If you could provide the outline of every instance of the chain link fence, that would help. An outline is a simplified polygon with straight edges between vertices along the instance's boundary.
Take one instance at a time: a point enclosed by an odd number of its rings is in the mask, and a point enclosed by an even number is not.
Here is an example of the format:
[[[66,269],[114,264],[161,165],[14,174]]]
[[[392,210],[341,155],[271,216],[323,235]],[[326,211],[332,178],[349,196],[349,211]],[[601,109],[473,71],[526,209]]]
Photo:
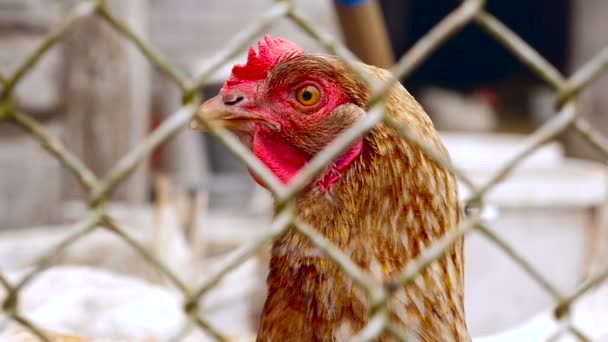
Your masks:
[[[8,293],[1,306],[4,313],[43,341],[50,341],[43,329],[27,319],[17,306],[20,291],[50,265],[54,256],[96,229],[105,229],[119,236],[168,279],[182,293],[185,300],[184,310],[191,321],[217,340],[226,341],[225,336],[199,315],[197,308],[200,299],[224,277],[274,238],[292,229],[303,235],[329,259],[335,263],[370,295],[372,306],[379,309],[370,314],[369,324],[356,336],[356,340],[372,340],[386,332],[401,340],[408,340],[408,333],[391,323],[384,309],[394,290],[410,283],[421,271],[444,253],[457,239],[474,230],[484,235],[518,264],[554,298],[556,317],[566,320],[569,307],[596,285],[608,278],[608,269],[587,280],[573,293],[561,293],[509,245],[493,234],[477,215],[472,215],[411,261],[389,286],[381,286],[312,227],[297,219],[293,204],[294,196],[344,150],[381,121],[391,127],[433,159],[452,171],[471,192],[467,206],[482,206],[485,194],[506,177],[521,162],[546,143],[572,128],[608,157],[608,139],[595,131],[587,121],[577,115],[577,95],[592,81],[608,68],[608,46],[569,78],[564,76],[506,26],[485,10],[483,0],[466,0],[434,27],[397,61],[391,70],[395,78],[380,84],[370,83],[374,91],[367,116],[347,130],[324,150],[313,158],[293,179],[289,186],[285,186],[230,133],[207,122],[202,122],[210,132],[250,168],[267,186],[277,200],[279,210],[271,227],[256,240],[242,246],[228,257],[223,265],[196,288],[190,288],[169,268],[129,234],[125,228],[106,212],[106,204],[110,195],[154,149],[168,141],[192,119],[200,102],[200,90],[219,67],[245,50],[253,39],[281,18],[287,18],[320,44],[330,53],[341,57],[349,67],[357,71],[356,59],[351,52],[328,34],[314,27],[294,10],[294,0],[278,1],[251,25],[244,29],[210,60],[200,75],[189,78],[109,11],[102,0],[84,0],[76,5],[66,17],[58,23],[12,75],[0,75],[2,90],[0,96],[0,121],[12,122],[30,134],[73,175],[89,195],[89,213],[78,223],[76,231],[39,258],[33,270],[16,283],[12,283],[0,272],[0,283]],[[510,51],[539,77],[551,86],[558,96],[558,113],[528,137],[522,149],[481,186],[476,185],[432,147],[424,143],[417,134],[384,114],[383,97],[394,83],[408,75],[444,42],[465,26],[473,23],[480,26]],[[150,62],[179,86],[183,95],[183,106],[168,118],[152,133],[113,167],[104,178],[98,178],[64,145],[45,131],[40,123],[15,107],[12,98],[15,88],[24,77],[79,18],[92,15],[102,18],[125,38],[133,43]],[[590,340],[572,324],[565,324],[565,328],[583,341]]]

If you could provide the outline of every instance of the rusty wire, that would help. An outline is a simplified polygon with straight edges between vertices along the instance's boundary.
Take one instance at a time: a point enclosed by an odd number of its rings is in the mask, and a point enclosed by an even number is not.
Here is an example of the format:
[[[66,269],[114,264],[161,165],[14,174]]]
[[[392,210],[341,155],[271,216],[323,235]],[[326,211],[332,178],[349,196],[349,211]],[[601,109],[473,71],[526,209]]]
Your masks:
[[[184,309],[191,322],[216,339],[224,342],[227,338],[197,312],[199,300],[224,277],[276,237],[292,229],[305,237],[330,260],[335,263],[371,296],[374,309],[370,314],[369,324],[354,338],[359,341],[373,340],[385,332],[400,340],[409,340],[409,334],[392,323],[388,317],[386,305],[394,289],[408,283],[448,249],[459,237],[476,230],[499,247],[554,298],[556,318],[562,317],[564,312],[588,291],[608,278],[608,271],[604,271],[588,280],[572,294],[562,294],[527,261],[476,217],[465,220],[409,263],[389,286],[381,285],[358,266],[345,254],[312,227],[297,219],[292,202],[297,193],[355,141],[381,121],[392,127],[411,143],[418,146],[427,156],[449,169],[471,192],[470,202],[483,203],[485,194],[509,175],[511,171],[531,154],[569,129],[573,129],[608,157],[608,140],[577,114],[576,97],[589,84],[608,68],[608,46],[569,78],[563,75],[515,33],[485,10],[483,0],[466,0],[442,20],[400,58],[392,69],[393,78],[381,84],[370,79],[365,79],[375,90],[367,114],[320,153],[297,175],[289,186],[285,186],[229,132],[206,121],[200,122],[261,180],[277,198],[279,211],[272,226],[256,240],[242,246],[227,257],[223,265],[196,288],[189,288],[174,272],[128,234],[126,229],[106,212],[106,205],[111,194],[157,147],[165,143],[189,122],[201,100],[196,95],[219,67],[246,49],[253,39],[281,18],[291,21],[330,53],[338,56],[358,75],[365,78],[352,53],[332,36],[314,26],[294,9],[294,0],[279,0],[259,18],[239,33],[205,65],[201,74],[191,78],[172,64],[153,46],[140,37],[106,7],[103,1],[83,0],[52,28],[45,38],[11,75],[0,75],[0,122],[7,121],[17,125],[33,137],[74,176],[89,195],[89,212],[72,233],[40,257],[33,270],[16,283],[11,283],[0,271],[0,283],[8,293],[0,308],[7,316],[44,341],[50,341],[44,330],[25,318],[18,310],[19,291],[52,264],[53,257],[96,229],[106,229],[125,241],[151,265],[170,280],[186,299]],[[509,50],[538,76],[554,89],[558,97],[558,113],[527,138],[520,151],[503,165],[487,182],[478,187],[431,146],[427,145],[407,127],[385,116],[383,99],[394,83],[408,75],[456,32],[474,22]],[[182,91],[184,104],[136,147],[126,155],[101,179],[95,176],[67,147],[47,133],[39,122],[16,109],[12,100],[14,89],[24,77],[61,38],[80,17],[95,15],[104,20],[133,45],[161,72],[169,77]],[[577,328],[566,322],[565,328],[582,340],[589,340]]]

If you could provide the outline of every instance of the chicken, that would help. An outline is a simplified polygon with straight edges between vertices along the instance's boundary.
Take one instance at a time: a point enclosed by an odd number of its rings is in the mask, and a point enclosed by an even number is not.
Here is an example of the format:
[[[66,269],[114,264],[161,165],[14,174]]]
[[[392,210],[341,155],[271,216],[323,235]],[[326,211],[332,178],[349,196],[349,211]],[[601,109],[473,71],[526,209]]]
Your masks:
[[[461,220],[456,181],[453,175],[399,135],[396,131],[381,123],[354,144],[296,197],[297,217],[312,226],[379,282],[386,282],[396,275],[412,260]],[[246,65],[234,65],[230,78],[217,95],[203,103],[192,122],[193,127],[201,127],[201,118],[229,129],[284,183],[288,184],[295,174],[342,132],[363,116],[372,91],[337,57],[306,54],[293,41],[266,37],[258,43],[259,53],[251,47]],[[268,279],[268,295],[263,309],[257,340],[264,341],[346,341],[365,326],[370,317],[370,300],[365,291],[318,251],[306,238],[292,230],[273,241]],[[389,303],[390,319],[421,341],[470,341],[465,321],[463,302],[463,242],[461,238],[440,258],[421,273],[414,282],[395,292]],[[414,130],[428,143],[448,156],[431,121],[420,104],[398,83],[389,92],[386,99],[386,114]],[[377,80],[388,80],[389,71],[366,65],[361,66]],[[385,332],[379,340],[391,340]]]

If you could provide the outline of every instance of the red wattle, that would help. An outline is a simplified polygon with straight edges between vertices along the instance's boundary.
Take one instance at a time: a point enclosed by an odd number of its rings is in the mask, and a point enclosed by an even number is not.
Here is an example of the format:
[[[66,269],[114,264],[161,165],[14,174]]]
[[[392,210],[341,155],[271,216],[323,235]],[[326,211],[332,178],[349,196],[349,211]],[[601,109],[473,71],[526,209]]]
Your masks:
[[[329,168],[318,182],[319,188],[327,192],[331,187],[332,184],[339,180],[340,177],[352,163],[359,156],[362,151],[363,147],[363,141],[360,140],[354,144],[351,148],[339,157],[334,164],[329,167]]]
[[[254,133],[252,148],[253,152],[279,179],[282,183],[287,184],[294,175],[307,163],[308,157],[303,152],[299,151],[281,139],[273,132],[269,133],[262,131],[258,131]],[[263,186],[258,179],[256,179],[257,183]]]
[[[278,138],[273,133],[255,132],[253,140],[253,152],[274,174],[283,184],[287,184],[307,163],[310,157]],[[341,175],[355,160],[360,154],[363,148],[363,141],[359,141],[343,154],[330,166],[317,183],[320,189],[327,192],[335,182],[338,181]],[[256,182],[260,185],[266,187],[263,181],[249,171]]]

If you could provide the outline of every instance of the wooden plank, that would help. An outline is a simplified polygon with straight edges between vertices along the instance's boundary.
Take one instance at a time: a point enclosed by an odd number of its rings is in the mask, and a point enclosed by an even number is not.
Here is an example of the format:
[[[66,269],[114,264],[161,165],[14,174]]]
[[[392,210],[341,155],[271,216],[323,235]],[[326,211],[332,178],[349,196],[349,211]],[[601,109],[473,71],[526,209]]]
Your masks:
[[[24,227],[37,224],[57,222],[61,200],[62,172],[60,164],[40,147],[39,143],[14,126],[6,123],[0,124],[0,203],[0,229]],[[51,25],[59,18],[59,3],[42,0],[1,0],[0,5],[0,71],[6,77],[15,71],[38,45]],[[61,124],[54,115],[61,104],[61,85],[62,55],[60,49],[53,48],[23,79],[15,89],[17,107],[43,122],[43,126],[51,136],[59,138],[62,131]]]
[[[63,63],[61,49],[56,47],[50,50],[40,61],[23,79],[15,90],[19,106],[23,110],[39,118],[49,116],[61,106],[62,97],[61,74]],[[43,33],[35,33],[20,29],[6,29],[0,26],[0,72],[7,76],[14,72],[37,46],[43,38]],[[3,20],[0,15],[0,22]]]
[[[66,144],[73,149],[96,174],[105,175],[116,162],[136,146],[146,136],[149,126],[150,86],[148,63],[132,44],[101,19],[96,16],[81,19],[68,33],[65,40],[66,80],[65,95],[68,100],[66,106]],[[133,0],[129,1],[111,0],[106,2],[109,10],[123,20],[139,35],[146,37],[147,0]],[[117,199],[132,201],[143,201],[148,193],[147,163],[143,163],[114,194]],[[82,197],[82,193],[70,178],[66,198]],[[66,9],[71,7],[74,1],[66,1]]]
[[[218,1],[182,0],[176,2],[171,0],[157,0],[151,2],[151,30],[154,43],[175,62],[190,68],[196,68],[196,60],[202,61],[211,57],[225,46],[227,42],[247,25],[254,22],[276,3],[272,0],[240,0]],[[297,11],[308,19],[316,26],[325,30],[338,39],[342,38],[332,1],[323,0],[299,1],[295,4]],[[264,33],[268,33],[275,37],[285,37],[293,40],[309,52],[318,52],[322,51],[318,44],[301,31],[298,27],[285,19],[281,19]],[[247,58],[245,50],[241,59]]]
[[[38,0],[0,0],[0,29],[11,28],[16,28],[34,31],[45,31],[49,29],[51,25],[59,20],[60,16],[60,4],[58,1]]]
[[[27,136],[19,129],[11,125],[3,124],[0,128],[0,186],[0,230],[15,228],[39,224],[56,222],[59,218],[59,209],[61,205],[61,166],[33,139]],[[61,134],[61,127],[56,121],[44,125],[50,135],[57,137]]]

